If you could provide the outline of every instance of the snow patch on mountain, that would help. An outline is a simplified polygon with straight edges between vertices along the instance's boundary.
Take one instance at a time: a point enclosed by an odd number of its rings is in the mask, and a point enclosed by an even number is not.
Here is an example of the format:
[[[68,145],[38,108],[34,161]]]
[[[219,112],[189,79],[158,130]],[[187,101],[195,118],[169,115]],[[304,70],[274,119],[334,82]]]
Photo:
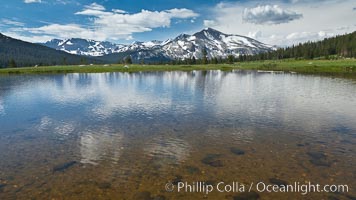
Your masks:
[[[150,59],[150,57],[159,57],[169,59],[183,59],[195,57],[196,58],[201,58],[203,50],[206,50],[208,58],[221,57],[225,58],[229,55],[239,56],[240,55],[251,55],[276,50],[273,46],[265,44],[248,37],[238,35],[226,34],[210,28],[207,28],[192,35],[182,34],[173,39],[162,41],[155,40],[146,42],[134,42],[131,44],[126,45],[113,43],[104,41],[102,42],[90,40],[75,38],[63,40],[54,39],[43,44],[44,45],[55,49],[64,51],[73,54],[91,56],[102,56],[117,53],[124,53],[130,55],[134,55],[135,59]]]

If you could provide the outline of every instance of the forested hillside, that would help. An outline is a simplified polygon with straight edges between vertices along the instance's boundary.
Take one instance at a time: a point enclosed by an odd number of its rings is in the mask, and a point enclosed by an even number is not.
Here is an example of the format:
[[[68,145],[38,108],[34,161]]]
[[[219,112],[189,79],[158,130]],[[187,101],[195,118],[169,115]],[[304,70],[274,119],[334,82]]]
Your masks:
[[[136,60],[136,63],[157,64],[212,64],[227,63],[262,60],[291,59],[328,59],[351,58],[356,58],[356,32],[352,33],[333,37],[316,42],[308,42],[283,48],[280,48],[274,51],[252,55],[241,55],[238,57],[234,57],[233,55],[229,55],[225,58],[219,57],[208,58],[206,51],[203,54],[201,58],[187,58],[183,60],[179,59],[171,60],[165,57],[155,56],[150,61],[143,59],[139,59],[137,53],[131,52],[116,53],[98,57],[89,57],[74,55],[61,51],[52,49],[38,44],[34,44],[14,39],[0,34],[0,68],[10,67],[37,66],[45,65],[49,66],[54,65],[70,65],[79,64],[102,63],[114,63],[123,62],[129,57]],[[146,50],[139,51],[139,55],[145,55]]]
[[[26,42],[8,37],[4,35],[0,34],[0,68],[11,67],[17,67],[32,66],[39,65],[37,66],[46,65],[62,65],[79,64],[100,63],[103,62],[93,58],[74,55],[59,51],[40,45]]]
[[[240,56],[238,60],[240,61],[251,60],[260,60],[283,59],[293,58],[298,59],[313,59],[317,58],[330,59],[336,59],[341,57],[348,58],[356,58],[356,32],[353,33],[327,38],[321,41],[315,42],[308,42],[284,48],[280,48],[275,51],[256,55],[252,56]]]

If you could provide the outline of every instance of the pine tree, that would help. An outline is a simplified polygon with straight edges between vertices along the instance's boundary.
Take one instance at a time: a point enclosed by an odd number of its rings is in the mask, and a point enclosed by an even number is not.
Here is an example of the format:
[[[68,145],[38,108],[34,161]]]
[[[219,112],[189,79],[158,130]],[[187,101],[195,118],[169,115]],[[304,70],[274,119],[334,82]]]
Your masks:
[[[16,68],[17,66],[17,65],[14,59],[12,57],[9,62],[9,67],[12,68]]]
[[[63,65],[67,65],[67,57],[63,57]]]
[[[247,56],[247,61],[248,60],[255,60],[276,59],[280,59],[293,58],[297,60],[304,59],[313,59],[317,58],[332,59],[337,59],[340,57],[344,57],[348,58],[355,57],[356,49],[356,32],[354,32],[349,34],[327,38],[323,40],[317,42],[313,42],[309,41],[304,43],[300,43],[297,45],[292,45],[291,47],[281,48],[276,51],[254,55]],[[246,59],[241,59],[244,61],[246,61]]]
[[[191,60],[191,63],[189,64],[195,64],[193,65],[197,64],[195,56],[193,56]]]
[[[218,60],[215,56],[213,59],[212,57],[211,63],[214,64],[218,64]]]
[[[205,48],[203,48],[202,51],[202,64],[205,64],[203,65],[208,64],[207,52]]]
[[[234,62],[234,56],[232,55],[228,55],[228,59],[227,57],[228,64],[233,64]]]
[[[140,64],[143,65],[145,64],[144,58],[141,58],[140,60]]]
[[[124,60],[125,64],[132,64],[132,59],[130,55],[124,58],[126,59]]]

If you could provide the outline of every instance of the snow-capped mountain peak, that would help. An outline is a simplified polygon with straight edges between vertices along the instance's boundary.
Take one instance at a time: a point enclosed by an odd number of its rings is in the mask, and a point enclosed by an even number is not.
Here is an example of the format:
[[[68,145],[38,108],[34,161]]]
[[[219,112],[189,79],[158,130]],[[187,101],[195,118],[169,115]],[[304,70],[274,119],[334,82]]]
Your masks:
[[[183,59],[195,57],[196,58],[201,58],[203,49],[207,51],[207,56],[211,58],[214,57],[226,57],[229,55],[239,56],[240,55],[250,55],[274,50],[275,49],[271,46],[260,42],[251,38],[239,35],[226,34],[211,28],[206,28],[192,35],[186,34],[181,34],[175,38],[164,41],[159,41],[155,40],[146,42],[134,42],[128,45],[116,44],[109,42],[104,42],[74,38],[62,40],[54,39],[43,44],[44,45],[59,50],[65,51],[72,54],[92,56],[102,56],[115,53],[122,53],[131,55],[135,60],[156,58],[172,60],[173,59]]]
[[[117,52],[118,50],[122,48],[123,45],[120,45],[104,41],[105,42],[101,42],[93,40],[76,38],[72,38],[68,39],[64,39],[62,40],[58,39],[54,39],[43,44],[44,45],[55,49],[64,51],[73,54],[91,56],[101,56]]]

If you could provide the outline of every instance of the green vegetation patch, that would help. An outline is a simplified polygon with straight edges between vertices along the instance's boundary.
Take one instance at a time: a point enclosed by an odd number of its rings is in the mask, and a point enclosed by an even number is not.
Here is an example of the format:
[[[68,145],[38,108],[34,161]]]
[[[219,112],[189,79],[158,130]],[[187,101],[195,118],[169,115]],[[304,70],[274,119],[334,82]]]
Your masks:
[[[301,60],[288,59],[284,60],[276,60],[244,62],[231,64],[220,64],[198,65],[129,65],[128,67],[122,64],[110,65],[64,66],[27,67],[21,68],[10,68],[0,69],[0,74],[42,74],[65,73],[90,73],[113,72],[128,72],[151,71],[181,71],[204,70],[223,70],[223,71],[236,69],[249,70],[257,70],[280,71],[290,72],[307,73],[332,74],[346,74],[356,76],[356,59],[332,60]]]

